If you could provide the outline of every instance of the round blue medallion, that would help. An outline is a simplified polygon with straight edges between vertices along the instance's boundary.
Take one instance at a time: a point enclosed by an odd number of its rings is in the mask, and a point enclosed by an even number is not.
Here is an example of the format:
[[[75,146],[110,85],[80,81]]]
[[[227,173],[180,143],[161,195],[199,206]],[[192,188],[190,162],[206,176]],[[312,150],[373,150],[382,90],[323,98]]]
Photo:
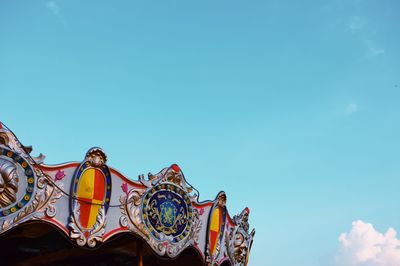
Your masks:
[[[11,150],[4,147],[0,147],[0,157],[13,167],[14,167],[18,174],[16,174],[13,181],[15,184],[9,187],[13,189],[3,193],[8,194],[5,196],[13,196],[12,203],[8,204],[5,206],[0,206],[0,218],[17,212],[27,205],[30,201],[33,195],[35,184],[35,175],[33,169],[27,161],[15,152]],[[4,178],[1,176],[2,181],[4,182]]]
[[[161,184],[148,191],[143,200],[143,218],[145,223],[152,235],[158,239],[160,239],[161,234],[173,237],[173,242],[177,242],[182,239],[185,238],[190,231],[192,215],[192,210],[189,198],[183,190],[172,184]]]

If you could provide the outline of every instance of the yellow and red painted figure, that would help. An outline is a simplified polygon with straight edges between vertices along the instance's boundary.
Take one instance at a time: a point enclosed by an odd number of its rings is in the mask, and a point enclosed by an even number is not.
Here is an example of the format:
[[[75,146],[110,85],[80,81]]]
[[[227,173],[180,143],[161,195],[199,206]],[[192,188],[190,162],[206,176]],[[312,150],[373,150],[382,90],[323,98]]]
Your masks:
[[[91,229],[95,224],[96,220],[100,207],[104,204],[105,190],[105,179],[104,174],[99,170],[94,168],[90,168],[84,171],[79,181],[77,193],[77,197],[79,202],[80,208],[80,212],[79,214],[81,226],[87,229]]]
[[[210,260],[212,261],[216,260],[219,254],[219,246],[222,244],[224,231],[226,222],[226,195],[224,192],[220,192],[217,197],[210,212],[208,230],[208,240],[209,252]]]
[[[78,168],[75,175],[75,179],[72,187],[72,191],[74,198],[72,201],[72,208],[74,215],[80,218],[75,220],[79,223],[81,228],[85,230],[90,230],[95,226],[101,211],[107,212],[109,206],[111,194],[111,175],[109,169],[105,163],[106,161],[106,157],[103,151],[99,148],[93,148],[87,152],[85,160]]]

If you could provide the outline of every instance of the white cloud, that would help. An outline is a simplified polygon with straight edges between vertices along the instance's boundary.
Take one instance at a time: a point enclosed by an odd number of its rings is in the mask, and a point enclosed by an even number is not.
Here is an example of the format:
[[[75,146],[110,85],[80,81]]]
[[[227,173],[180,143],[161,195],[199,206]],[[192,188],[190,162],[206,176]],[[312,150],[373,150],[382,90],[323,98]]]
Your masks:
[[[350,103],[346,108],[346,114],[350,115],[351,114],[359,111],[359,107],[357,103]]]
[[[374,57],[379,56],[385,53],[385,50],[378,46],[375,41],[372,40],[374,35],[376,34],[373,29],[373,25],[365,18],[358,15],[354,15],[350,18],[350,22],[347,26],[347,30],[351,32],[358,40],[362,42],[366,50],[367,57]]]
[[[385,234],[380,233],[374,228],[372,224],[360,220],[352,222],[352,228],[350,232],[341,234],[339,238],[340,247],[335,258],[335,266],[400,266],[400,240],[397,239],[396,232],[393,228],[389,228]]]
[[[348,29],[354,33],[359,30],[360,30],[365,26],[366,22],[366,20],[357,15],[354,15],[351,19],[349,25],[348,24]]]
[[[373,41],[369,40],[365,40],[366,45],[368,48],[368,55],[371,56],[377,56],[381,55],[385,53],[385,50],[376,46],[376,45]]]
[[[56,2],[51,0],[46,3],[46,8],[47,8],[52,11],[54,15],[58,16],[60,13],[61,8],[60,7]]]

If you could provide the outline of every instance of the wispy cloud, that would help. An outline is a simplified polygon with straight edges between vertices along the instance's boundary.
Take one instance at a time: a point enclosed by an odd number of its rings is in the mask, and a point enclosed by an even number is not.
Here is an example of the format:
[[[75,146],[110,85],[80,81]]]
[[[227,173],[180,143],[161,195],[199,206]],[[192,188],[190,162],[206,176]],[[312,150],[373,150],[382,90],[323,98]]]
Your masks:
[[[61,9],[59,5],[54,1],[51,0],[46,3],[46,8],[48,8],[54,15],[59,16],[60,14]]]
[[[65,18],[61,12],[61,8],[57,1],[51,0],[46,2],[45,7],[65,26],[67,26],[67,22]]]
[[[354,15],[351,19],[348,26],[348,30],[349,30],[354,33],[359,30],[360,30],[365,26],[366,22],[366,20],[357,15]]]
[[[352,222],[352,228],[350,232],[341,234],[339,238],[340,246],[335,258],[335,266],[396,266],[400,265],[400,241],[397,237],[397,233],[393,228],[389,228],[386,233],[382,234],[374,228],[372,224],[360,220]]]
[[[347,115],[350,115],[359,111],[359,107],[358,104],[353,102],[353,103],[348,104],[345,111]]]
[[[366,38],[365,43],[368,49],[368,55],[373,57],[381,55],[385,53],[385,50],[379,47],[372,41]]]
[[[385,53],[385,50],[378,45],[373,39],[374,32],[371,28],[369,21],[365,18],[359,15],[353,15],[350,19],[346,29],[351,32],[356,38],[360,40],[365,47],[367,56],[370,57],[374,57],[382,55]]]

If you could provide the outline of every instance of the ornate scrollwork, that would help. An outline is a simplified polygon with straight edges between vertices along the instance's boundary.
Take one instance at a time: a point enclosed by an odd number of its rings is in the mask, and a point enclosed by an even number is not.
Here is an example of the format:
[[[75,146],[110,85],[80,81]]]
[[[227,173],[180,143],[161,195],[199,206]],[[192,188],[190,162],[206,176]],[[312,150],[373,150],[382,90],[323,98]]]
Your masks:
[[[146,240],[158,255],[162,256],[166,255],[172,258],[176,256],[189,245],[197,243],[201,227],[201,222],[197,209],[192,208],[192,201],[197,199],[197,195],[189,195],[192,189],[185,181],[179,167],[175,164],[170,167],[164,169],[156,175],[149,174],[148,180],[145,180],[143,176],[139,177],[140,182],[146,187],[143,189],[133,189],[127,192],[126,184],[121,187],[127,194],[120,197],[122,215],[120,219],[121,226],[127,227],[132,231],[137,233]]]
[[[111,192],[111,178],[109,169],[105,164],[107,160],[106,154],[101,148],[95,147],[89,150],[85,155],[85,159],[81,164],[76,171],[74,181],[72,185],[72,192],[74,197],[71,201],[72,211],[69,226],[71,239],[74,239],[79,246],[83,246],[87,244],[90,247],[95,247],[97,242],[102,242],[105,231],[106,219],[106,213],[110,202]]]
[[[148,173],[148,180],[145,179],[143,174],[139,176],[139,181],[148,188],[155,186],[160,183],[170,183],[176,185],[180,187],[189,194],[193,191],[193,187],[191,186],[186,182],[181,170],[179,166],[175,164],[174,164],[169,167],[165,168],[158,173],[159,174],[153,175],[152,173]],[[196,200],[198,195],[190,195],[190,198],[191,196],[193,200]]]
[[[252,243],[255,232],[254,228],[249,234],[249,228],[248,219],[250,211],[247,207],[238,215],[234,216],[233,220],[237,226],[232,227],[227,233],[226,239],[226,243],[229,257],[233,265],[247,265],[248,258]]]
[[[37,186],[38,189],[33,200],[33,202],[37,207],[35,211],[34,217],[38,219],[42,218],[45,216],[51,218],[55,217],[56,213],[56,209],[55,204],[60,197],[61,199],[62,193],[59,189],[63,189],[63,184],[58,182],[56,184],[58,188],[54,186],[52,182],[50,181],[51,177],[38,172],[37,175],[39,176]]]
[[[145,229],[145,227],[141,217],[141,205],[140,207],[142,196],[144,192],[143,190],[137,190],[131,189],[126,195],[122,195],[120,198],[121,207],[120,205],[122,215],[120,218],[120,225],[123,227],[128,227],[132,231],[140,235],[142,238],[147,239],[149,238],[149,233]]]
[[[3,127],[1,128],[0,126],[0,144],[7,146],[9,148],[15,152],[19,154],[31,163],[35,163],[39,164],[43,162],[45,160],[46,156],[40,153],[38,157],[33,157],[29,155],[32,151],[33,150],[32,146],[25,146],[19,142],[19,141],[13,133]]]
[[[54,217],[57,211],[55,205],[58,199],[62,197],[62,192],[58,188],[54,186],[50,176],[46,175],[41,171],[35,168],[36,175],[38,179],[36,187],[37,187],[35,194],[31,201],[24,208],[20,210],[14,218],[5,220],[3,222],[0,226],[0,231],[4,231],[8,229],[13,225],[15,225],[24,221],[30,217],[33,217],[33,219],[40,219],[46,216],[50,218]],[[63,184],[56,182],[55,184],[61,189],[63,188]]]
[[[248,220],[250,212],[251,211],[247,208],[246,208],[238,215],[234,215],[233,220],[235,223],[248,233],[249,229],[249,224]]]
[[[71,228],[70,237],[75,240],[79,246],[85,246],[86,244],[90,247],[95,247],[98,242],[102,242],[102,238],[104,234],[105,230],[105,213],[104,208],[100,208],[97,215],[95,224],[92,229],[88,230],[82,227],[79,218],[75,217],[75,215],[72,215],[71,221],[68,226]],[[79,204],[74,211],[79,212]]]

